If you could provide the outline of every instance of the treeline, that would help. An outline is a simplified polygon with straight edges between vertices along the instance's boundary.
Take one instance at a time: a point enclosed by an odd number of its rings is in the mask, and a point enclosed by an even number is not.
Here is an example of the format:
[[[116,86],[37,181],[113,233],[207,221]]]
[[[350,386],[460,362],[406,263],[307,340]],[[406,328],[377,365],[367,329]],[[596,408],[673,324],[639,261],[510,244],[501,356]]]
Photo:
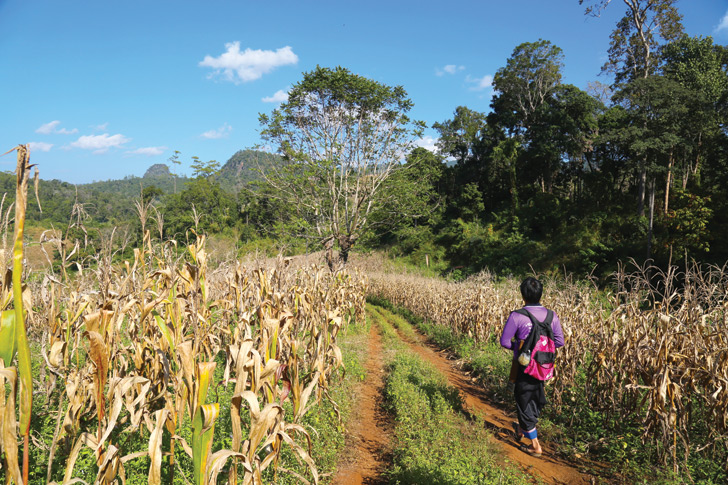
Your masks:
[[[618,259],[654,260],[660,265],[687,257],[722,263],[728,259],[728,245],[722,236],[726,233],[728,140],[725,126],[728,104],[728,50],[708,39],[683,36],[659,49],[660,56],[646,75],[625,71],[612,88],[593,83],[588,92],[561,82],[563,52],[547,41],[520,44],[494,78],[495,95],[488,114],[458,106],[451,119],[432,125],[440,134],[438,145],[444,165],[421,151],[416,155],[435,169],[431,181],[439,197],[439,211],[426,223],[418,222],[396,232],[388,238],[401,250],[423,257],[423,251],[473,271],[486,266],[499,272],[519,272],[533,265],[539,270],[558,270],[563,267],[579,273],[612,271]]]

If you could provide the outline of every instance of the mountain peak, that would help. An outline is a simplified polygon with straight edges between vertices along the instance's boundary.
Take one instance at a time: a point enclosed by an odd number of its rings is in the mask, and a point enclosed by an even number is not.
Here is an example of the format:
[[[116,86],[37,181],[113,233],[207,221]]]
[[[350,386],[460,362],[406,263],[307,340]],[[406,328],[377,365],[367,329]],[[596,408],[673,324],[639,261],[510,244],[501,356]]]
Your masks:
[[[151,165],[144,175],[144,177],[163,176],[168,176],[171,174],[168,165],[161,163]]]

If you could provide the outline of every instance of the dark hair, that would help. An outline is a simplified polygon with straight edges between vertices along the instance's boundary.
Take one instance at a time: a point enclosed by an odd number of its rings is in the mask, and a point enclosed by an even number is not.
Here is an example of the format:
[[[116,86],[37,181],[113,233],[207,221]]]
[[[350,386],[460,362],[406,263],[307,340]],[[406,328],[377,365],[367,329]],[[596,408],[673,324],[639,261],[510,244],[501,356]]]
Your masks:
[[[528,277],[521,283],[520,288],[521,294],[523,298],[526,303],[535,304],[539,303],[542,295],[543,287],[542,283],[534,277]]]

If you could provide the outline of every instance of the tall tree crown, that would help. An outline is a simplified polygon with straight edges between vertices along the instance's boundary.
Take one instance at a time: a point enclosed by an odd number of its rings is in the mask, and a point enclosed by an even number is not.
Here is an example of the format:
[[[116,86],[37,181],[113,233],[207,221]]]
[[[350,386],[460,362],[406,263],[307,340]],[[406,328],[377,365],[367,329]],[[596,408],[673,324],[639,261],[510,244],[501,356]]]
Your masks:
[[[494,110],[511,114],[516,118],[509,123],[506,119],[506,124],[515,125],[527,128],[531,124],[533,115],[551,93],[555,87],[561,83],[561,69],[563,65],[563,50],[544,39],[539,41],[522,43],[515,48],[504,67],[500,68],[495,74],[493,84],[497,92],[492,104]]]
[[[664,44],[677,40],[683,34],[682,17],[676,6],[677,0],[622,0],[626,7],[625,13],[610,36],[610,44],[607,61],[602,68],[603,72],[614,74],[616,85],[640,78],[645,78],[657,71],[660,51]],[[579,0],[579,4],[588,4],[585,11],[586,15],[598,16],[613,0]]]

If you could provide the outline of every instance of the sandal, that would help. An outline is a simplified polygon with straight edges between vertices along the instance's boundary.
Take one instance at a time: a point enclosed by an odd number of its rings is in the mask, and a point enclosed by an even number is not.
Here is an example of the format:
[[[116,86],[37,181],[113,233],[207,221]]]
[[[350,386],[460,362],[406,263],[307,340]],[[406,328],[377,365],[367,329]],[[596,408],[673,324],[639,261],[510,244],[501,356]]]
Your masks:
[[[541,457],[543,453],[537,452],[525,445],[522,445],[518,448],[523,452],[535,457]]]

